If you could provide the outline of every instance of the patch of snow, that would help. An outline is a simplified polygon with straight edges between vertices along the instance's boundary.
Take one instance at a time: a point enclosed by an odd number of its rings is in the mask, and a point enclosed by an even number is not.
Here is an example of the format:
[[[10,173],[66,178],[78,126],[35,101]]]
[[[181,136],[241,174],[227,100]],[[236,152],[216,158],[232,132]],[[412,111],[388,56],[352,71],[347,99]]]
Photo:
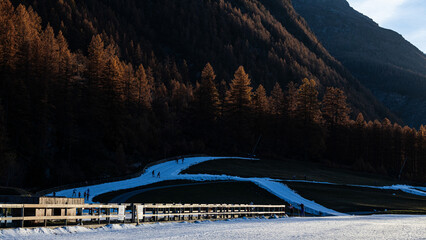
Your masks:
[[[339,185],[357,187],[371,188],[376,189],[393,190],[397,191],[399,190],[410,194],[422,196],[426,196],[426,187],[413,186],[407,185],[401,185],[381,186],[362,185],[346,184],[341,184],[326,182],[315,181],[301,180],[280,180],[278,181],[287,182],[291,182],[312,183],[318,184],[335,185]]]
[[[88,229],[81,227],[74,227],[51,229],[42,228],[30,229],[19,229],[0,230],[0,239],[16,240],[21,239],[29,240],[38,239],[52,240],[57,239],[74,239],[99,240],[112,239],[116,240],[127,239],[179,239],[183,240],[196,239],[202,240],[207,239],[223,240],[228,239],[305,239],[309,240],[314,239],[405,239],[424,239],[426,235],[426,216],[412,215],[373,215],[371,216],[309,217],[302,217],[271,219],[234,219],[230,221],[204,221],[196,224],[190,223],[143,224],[138,226],[126,225],[111,225],[95,229]]]

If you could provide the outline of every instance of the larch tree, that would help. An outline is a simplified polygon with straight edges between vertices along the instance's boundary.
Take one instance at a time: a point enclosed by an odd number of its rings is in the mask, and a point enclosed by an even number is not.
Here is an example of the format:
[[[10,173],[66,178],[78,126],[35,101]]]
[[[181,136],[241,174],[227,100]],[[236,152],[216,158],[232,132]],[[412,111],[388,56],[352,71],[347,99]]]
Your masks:
[[[249,76],[245,71],[243,66],[239,66],[239,67],[234,74],[234,78],[230,84],[228,103],[228,105],[231,111],[240,113],[245,112],[250,108],[252,96],[252,87],[250,86],[251,82]]]
[[[14,70],[15,68],[16,59],[15,54],[16,56],[18,50],[17,33],[15,25],[13,21],[15,17],[13,13],[14,13],[14,8],[10,1],[0,1],[0,71],[5,67]]]
[[[287,112],[288,116],[292,117],[292,118],[296,117],[297,103],[297,86],[292,80],[287,86],[286,102],[287,104]]]
[[[316,88],[316,82],[313,80],[309,80],[306,78],[302,80],[302,85],[298,88],[297,95],[296,115],[306,124],[309,123],[317,123],[321,122],[321,117],[320,104],[318,100],[318,92]]]
[[[220,104],[219,95],[218,91],[214,82],[216,76],[212,67],[208,62],[203,69],[201,73],[201,81],[195,93],[196,111],[200,116],[203,120],[211,121],[216,119],[219,114],[220,108]]]
[[[260,84],[256,90],[253,97],[253,107],[256,113],[261,114],[263,114],[269,111],[269,101],[267,95],[266,97],[266,92],[264,87]]]
[[[141,63],[136,71],[135,86],[137,98],[137,102],[139,106],[140,106],[144,109],[151,109],[152,105],[152,86],[147,77],[144,66]]]
[[[105,51],[104,43],[100,35],[93,36],[88,48],[88,64],[87,69],[88,67],[89,84],[93,87],[100,87],[100,85],[103,81],[107,64],[107,57]]]
[[[270,105],[271,113],[276,115],[280,115],[283,114],[285,107],[285,99],[283,91],[278,82],[276,82],[271,92],[270,101]]]
[[[346,125],[349,121],[350,108],[349,107],[346,100],[347,98],[342,90],[337,88],[332,87],[328,87],[323,98],[322,105],[322,109],[323,117],[327,125],[332,126],[341,125]]]

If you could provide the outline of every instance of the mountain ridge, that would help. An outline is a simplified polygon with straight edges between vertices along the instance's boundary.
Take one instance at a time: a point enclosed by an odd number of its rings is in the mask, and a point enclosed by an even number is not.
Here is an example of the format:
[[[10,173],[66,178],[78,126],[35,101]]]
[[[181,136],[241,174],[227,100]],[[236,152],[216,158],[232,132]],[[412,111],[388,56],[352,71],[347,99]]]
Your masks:
[[[370,18],[354,10],[346,0],[322,0],[318,1],[308,0],[293,0],[293,5],[298,13],[305,18],[311,28],[327,49],[355,76],[368,88],[372,91],[374,95],[399,116],[409,125],[417,127],[425,123],[426,115],[426,98],[424,94],[426,90],[426,55],[411,43],[404,39],[402,35],[392,30],[382,28]]]

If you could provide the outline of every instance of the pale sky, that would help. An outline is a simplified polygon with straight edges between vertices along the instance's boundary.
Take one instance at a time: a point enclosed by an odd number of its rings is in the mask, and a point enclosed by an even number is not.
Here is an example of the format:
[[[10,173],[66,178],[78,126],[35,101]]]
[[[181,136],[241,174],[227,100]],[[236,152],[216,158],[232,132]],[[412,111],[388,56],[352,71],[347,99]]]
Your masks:
[[[391,29],[401,34],[407,40],[417,47],[426,54],[426,0],[347,0],[352,7],[356,10],[371,18],[383,28]]]

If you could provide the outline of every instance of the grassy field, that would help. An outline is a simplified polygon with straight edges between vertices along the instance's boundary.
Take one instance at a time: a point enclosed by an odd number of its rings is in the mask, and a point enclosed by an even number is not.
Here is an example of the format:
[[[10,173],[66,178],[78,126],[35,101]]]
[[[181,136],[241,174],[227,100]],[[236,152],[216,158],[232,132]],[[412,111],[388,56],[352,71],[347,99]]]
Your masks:
[[[164,181],[147,185],[142,186],[134,188],[127,189],[115,191],[113,191],[103,194],[97,196],[93,198],[93,201],[97,202],[108,203],[113,198],[124,193],[136,190],[143,189],[151,188],[155,187],[172,185],[193,183],[195,181],[181,180],[176,180],[172,181]]]
[[[0,195],[18,195],[16,196],[23,195],[30,195],[30,193],[22,189],[17,188],[5,187],[1,187],[0,185]]]
[[[285,204],[285,202],[272,194],[250,182],[213,182],[209,184],[176,187],[165,189],[154,190],[142,193],[129,199],[128,202],[147,202],[176,203],[224,203],[233,204],[241,203],[241,204],[253,202],[255,204]]]
[[[362,173],[348,170],[331,168],[318,163],[286,159],[278,160],[274,160],[262,159],[257,161],[230,159],[223,160],[217,160],[205,162],[191,167],[183,172],[186,173],[193,173],[224,174],[245,177],[267,177],[279,179],[293,179],[308,180],[338,183],[345,184],[373,185],[412,184],[407,182],[401,181],[383,176],[379,176],[374,174]]]
[[[358,187],[354,187],[338,185],[332,185],[308,183],[285,182],[285,184],[307,199],[313,200],[318,203],[324,206],[340,212],[348,212],[359,213],[366,212],[389,213],[426,214],[426,197],[409,194],[401,191],[375,189]]]
[[[154,203],[222,203],[248,203],[252,202],[258,204],[285,204],[285,202],[272,194],[250,182],[222,182],[207,182],[206,184],[189,186],[178,186],[167,188],[148,191],[135,196],[127,200],[127,202]],[[131,189],[116,191],[100,195],[94,198],[94,201],[101,202],[108,202],[113,198],[123,193],[141,189],[145,189],[162,186],[185,184],[198,183],[198,182],[182,180],[175,181],[166,181]]]

